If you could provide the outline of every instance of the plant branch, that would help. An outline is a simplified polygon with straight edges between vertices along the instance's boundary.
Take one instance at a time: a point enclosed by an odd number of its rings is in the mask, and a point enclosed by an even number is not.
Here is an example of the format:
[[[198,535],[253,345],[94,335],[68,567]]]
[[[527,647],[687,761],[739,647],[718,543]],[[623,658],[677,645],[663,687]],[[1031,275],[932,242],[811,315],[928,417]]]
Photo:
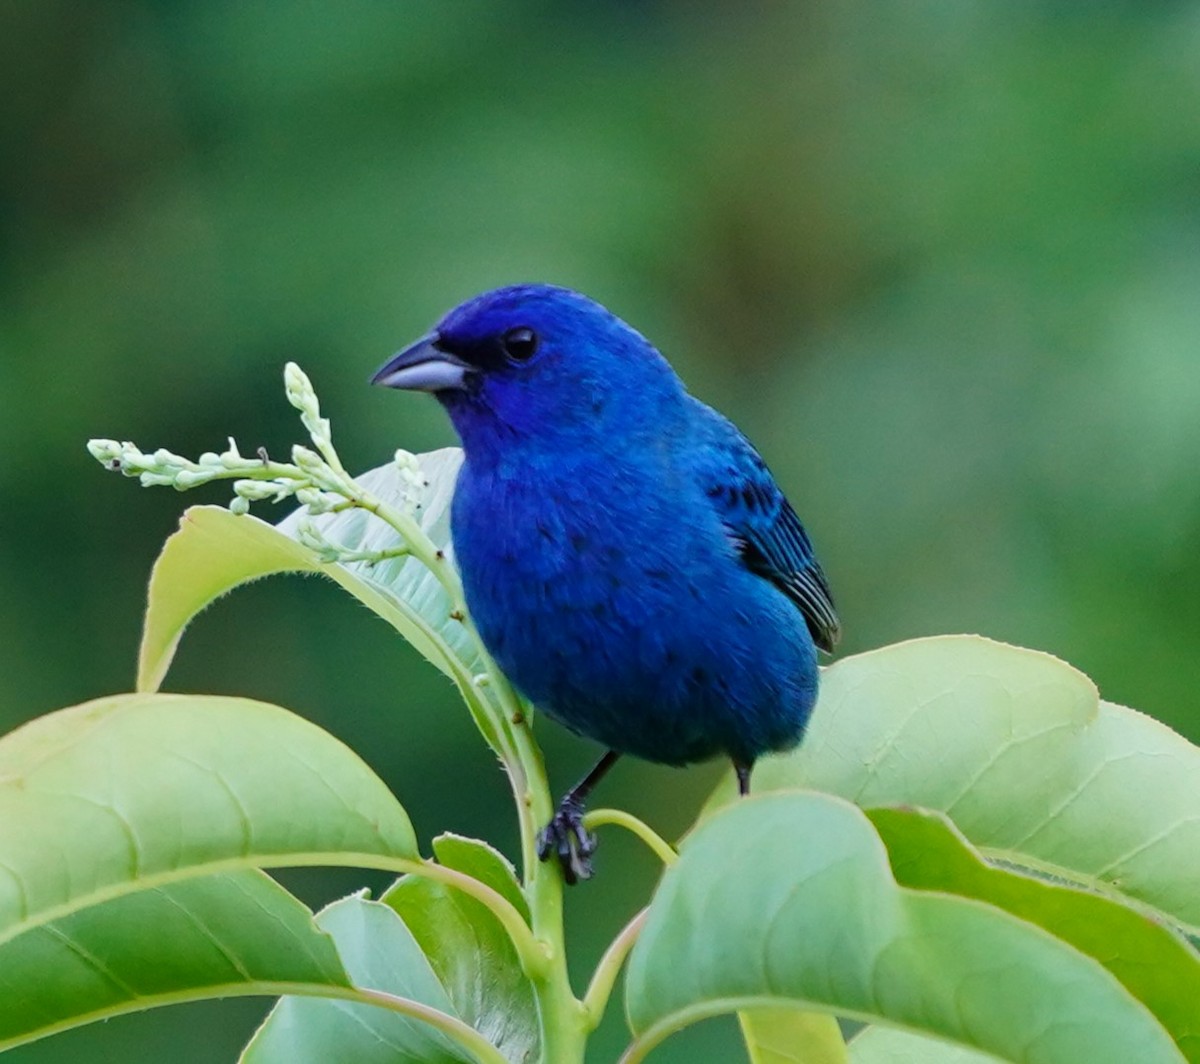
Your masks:
[[[169,485],[181,490],[219,479],[233,479],[235,496],[230,509],[246,514],[251,502],[294,497],[312,516],[356,506],[383,520],[398,534],[405,550],[432,574],[447,597],[449,616],[464,625],[484,664],[484,674],[474,677],[441,636],[424,624],[426,634],[442,656],[477,726],[504,764],[514,796],[520,829],[524,892],[530,904],[531,926],[505,898],[472,878],[431,863],[376,858],[354,863],[427,876],[453,885],[485,903],[505,927],[534,986],[542,1019],[544,1055],[557,1064],[582,1063],[587,1012],[572,992],[566,966],[563,921],[563,883],[557,867],[539,862],[536,850],[537,829],[553,816],[553,804],[541,752],[530,730],[532,707],[518,694],[487,653],[467,613],[461,581],[446,553],[433,542],[414,515],[415,493],[422,485],[417,458],[401,450],[395,456],[402,478],[415,492],[399,506],[374,496],[347,473],[333,446],[329,420],[321,416],[318,399],[307,376],[292,362],[283,372],[288,400],[299,413],[313,445],[292,447],[292,464],[274,462],[262,451],[257,460],[241,456],[232,440],[225,454],[204,454],[196,463],[161,449],[148,456],[129,443],[91,440],[88,451],[107,467],[139,478],[143,485]],[[624,823],[665,859],[670,849],[648,829]],[[339,545],[318,540],[314,529],[311,545],[325,561],[357,560],[337,557]]]

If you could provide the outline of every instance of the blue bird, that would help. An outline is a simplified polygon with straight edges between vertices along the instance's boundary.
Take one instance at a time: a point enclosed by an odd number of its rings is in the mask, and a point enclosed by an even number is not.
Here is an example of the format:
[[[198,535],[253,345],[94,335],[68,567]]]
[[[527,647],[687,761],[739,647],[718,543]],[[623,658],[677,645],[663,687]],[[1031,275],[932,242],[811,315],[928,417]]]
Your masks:
[[[602,306],[566,288],[530,283],[481,294],[448,313],[431,333],[391,358],[374,376],[373,384],[432,393],[446,409],[465,449],[451,510],[452,540],[468,606],[486,648],[517,689],[550,718],[608,747],[609,753],[565,796],[539,841],[541,859],[557,855],[568,883],[590,876],[594,840],[581,824],[586,796],[622,753],[677,766],[724,754],[735,766],[742,795],[748,792],[751,767],[760,755],[799,743],[818,692],[817,647],[831,652],[840,634],[832,597],[806,531],[756,450],[731,422],[689,394],[669,364],[646,339]]]

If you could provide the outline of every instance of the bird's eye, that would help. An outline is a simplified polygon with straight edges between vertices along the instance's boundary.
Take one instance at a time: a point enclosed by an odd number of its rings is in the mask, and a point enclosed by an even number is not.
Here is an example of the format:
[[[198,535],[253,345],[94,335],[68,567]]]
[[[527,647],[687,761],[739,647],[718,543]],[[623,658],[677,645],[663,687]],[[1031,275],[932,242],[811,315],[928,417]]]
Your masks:
[[[538,336],[533,330],[527,327],[517,327],[507,331],[502,338],[502,344],[505,354],[512,360],[516,362],[524,362],[531,358],[537,349],[538,345]]]

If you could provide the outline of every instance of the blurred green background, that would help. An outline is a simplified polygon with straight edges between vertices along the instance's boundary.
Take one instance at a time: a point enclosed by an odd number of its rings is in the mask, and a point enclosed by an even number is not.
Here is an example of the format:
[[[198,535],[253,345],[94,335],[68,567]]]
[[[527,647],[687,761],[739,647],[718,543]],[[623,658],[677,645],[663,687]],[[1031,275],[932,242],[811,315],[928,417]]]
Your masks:
[[[0,17],[0,725],[131,686],[146,575],[185,502],[225,501],[221,491],[181,498],[106,476],[83,451],[88,436],[112,436],[192,454],[237,440],[283,454],[300,430],[281,393],[281,365],[294,358],[312,374],[352,469],[453,440],[437,404],[365,385],[380,361],[464,297],[500,283],[539,278],[586,290],[654,338],[698,394],[729,413],[759,445],[812,531],[840,602],[848,653],[923,634],[972,630],[1058,654],[1093,675],[1104,693],[1200,738],[1200,13],[1197,3],[926,0],[491,3],[225,0],[7,0]],[[360,750],[405,801],[423,838],[449,828],[514,846],[504,783],[445,683],[365,611],[320,581],[275,580],[241,591],[203,616],[185,642],[168,687],[264,697],[303,712]],[[14,1052],[13,1062],[230,1061],[267,1006],[255,1000],[172,1010],[109,1022]],[[583,975],[653,881],[654,867],[630,842],[605,838],[598,880],[571,893],[569,916]],[[717,772],[623,765],[602,792],[670,833],[684,829]],[[711,1023],[662,1048],[655,1062],[737,1060],[732,1024]],[[557,789],[570,784],[596,751],[550,726],[541,728]],[[314,905],[372,879],[350,873],[286,877]],[[611,1062],[624,1042],[618,1005],[590,1060]]]

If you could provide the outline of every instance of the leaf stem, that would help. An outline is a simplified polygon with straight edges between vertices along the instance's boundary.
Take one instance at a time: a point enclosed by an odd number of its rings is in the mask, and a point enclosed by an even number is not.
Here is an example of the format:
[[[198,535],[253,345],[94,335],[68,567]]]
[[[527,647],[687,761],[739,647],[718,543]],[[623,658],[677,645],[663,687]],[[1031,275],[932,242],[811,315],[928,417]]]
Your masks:
[[[380,1007],[430,1024],[467,1050],[479,1064],[508,1064],[503,1055],[484,1036],[461,1020],[422,1003],[380,991],[333,984],[308,983],[264,980],[245,983],[214,984],[209,986],[149,995],[114,1004],[0,1039],[0,1052],[91,1023],[157,1007],[216,999],[265,996],[270,997],[297,996],[343,1000]],[[246,1050],[242,1051],[241,1061],[246,1059]]]
[[[398,874],[413,874],[451,886],[474,898],[492,912],[510,937],[524,969],[531,979],[544,978],[550,963],[550,951],[535,936],[519,910],[499,892],[474,877],[429,860],[408,858],[382,853],[328,851],[324,852],[260,854],[231,858],[140,876],[136,880],[112,884],[72,898],[70,902],[55,905],[0,926],[0,945],[20,935],[83,909],[135,893],[198,877],[247,868],[348,867],[371,869]]]
[[[432,541],[413,516],[367,492],[354,479],[343,473],[340,477],[345,495],[359,506],[383,520],[397,532],[409,548],[412,555],[420,560],[438,581],[450,600],[450,612],[460,611],[466,614],[461,582],[445,555]]]
[[[540,755],[523,725],[528,719],[532,710],[513,689],[487,652],[468,614],[460,578],[443,551],[436,546],[412,516],[365,491],[352,478],[344,476],[344,494],[358,505],[387,523],[400,535],[414,557],[434,575],[449,599],[451,616],[458,616],[476,646],[484,664],[490,695],[480,690],[455,658],[457,685],[476,723],[505,765],[513,791],[521,835],[523,865],[527,879],[531,865],[536,864],[537,813],[534,808],[533,795],[539,776],[545,786],[548,806],[549,797]]]
[[[534,937],[549,951],[550,962],[543,977],[532,979],[539,1007],[544,1060],[556,1064],[582,1064],[589,1027],[586,1009],[572,991],[567,968],[563,913],[563,881],[557,865],[539,861],[536,851],[537,827],[549,823],[554,807],[542,754],[531,731],[531,707],[520,697],[503,674],[485,654],[489,667],[489,685],[504,713],[516,751],[517,769],[512,775],[521,825],[525,895],[529,900]]]
[[[486,738],[491,730],[497,738],[493,745],[503,762],[513,791],[521,838],[524,889],[531,907],[532,935],[522,920],[520,930],[506,925],[537,997],[541,1019],[544,1058],[557,1064],[582,1064],[588,1026],[586,1010],[571,989],[565,954],[561,876],[556,869],[541,863],[536,856],[537,825],[547,823],[554,811],[542,755],[530,731],[531,706],[520,697],[486,651],[468,614],[460,579],[443,551],[438,549],[411,515],[370,494],[339,468],[337,475],[344,495],[391,526],[409,547],[412,554],[432,572],[449,599],[451,616],[459,617],[478,649],[486,670],[487,692],[460,679],[458,687]]]
[[[583,1005],[590,1030],[594,1030],[601,1021],[620,969],[637,939],[648,913],[648,908],[643,908],[626,925],[613,940],[598,964],[583,1000]]]
[[[624,828],[636,836],[668,867],[678,859],[678,852],[642,820],[625,811],[611,808],[605,808],[588,812],[584,818],[584,826],[589,830],[601,826],[610,825]]]
[[[514,689],[486,651],[467,612],[461,579],[445,552],[435,544],[412,513],[374,496],[348,474],[334,448],[329,420],[321,416],[319,403],[308,377],[292,362],[283,372],[288,400],[297,410],[316,450],[297,445],[292,451],[294,465],[273,462],[261,451],[259,463],[241,457],[232,439],[225,455],[206,455],[196,464],[164,451],[147,457],[131,445],[108,440],[91,441],[89,451],[106,466],[140,477],[144,485],[168,484],[182,489],[235,474],[243,482],[230,509],[245,514],[251,501],[294,495],[313,515],[356,506],[385,521],[398,535],[410,554],[432,574],[447,598],[449,616],[462,623],[484,663],[484,675],[477,680],[439,632],[409,611],[410,619],[447,668],[482,735],[503,762],[513,792],[520,829],[524,892],[530,904],[530,924],[506,899],[477,880],[434,863],[358,854],[357,865],[421,875],[448,883],[477,898],[493,912],[507,932],[534,987],[540,1013],[544,1059],[555,1064],[582,1064],[588,1026],[587,1010],[572,991],[567,970],[563,916],[563,883],[558,867],[538,861],[536,840],[539,826],[548,823],[554,810],[542,754],[531,732],[532,708]],[[664,842],[643,826],[615,820],[634,831],[665,860],[673,854]],[[251,481],[278,481],[277,491],[267,485],[260,492]],[[350,863],[353,855],[339,855],[333,863]],[[412,455],[404,468],[413,473]]]

